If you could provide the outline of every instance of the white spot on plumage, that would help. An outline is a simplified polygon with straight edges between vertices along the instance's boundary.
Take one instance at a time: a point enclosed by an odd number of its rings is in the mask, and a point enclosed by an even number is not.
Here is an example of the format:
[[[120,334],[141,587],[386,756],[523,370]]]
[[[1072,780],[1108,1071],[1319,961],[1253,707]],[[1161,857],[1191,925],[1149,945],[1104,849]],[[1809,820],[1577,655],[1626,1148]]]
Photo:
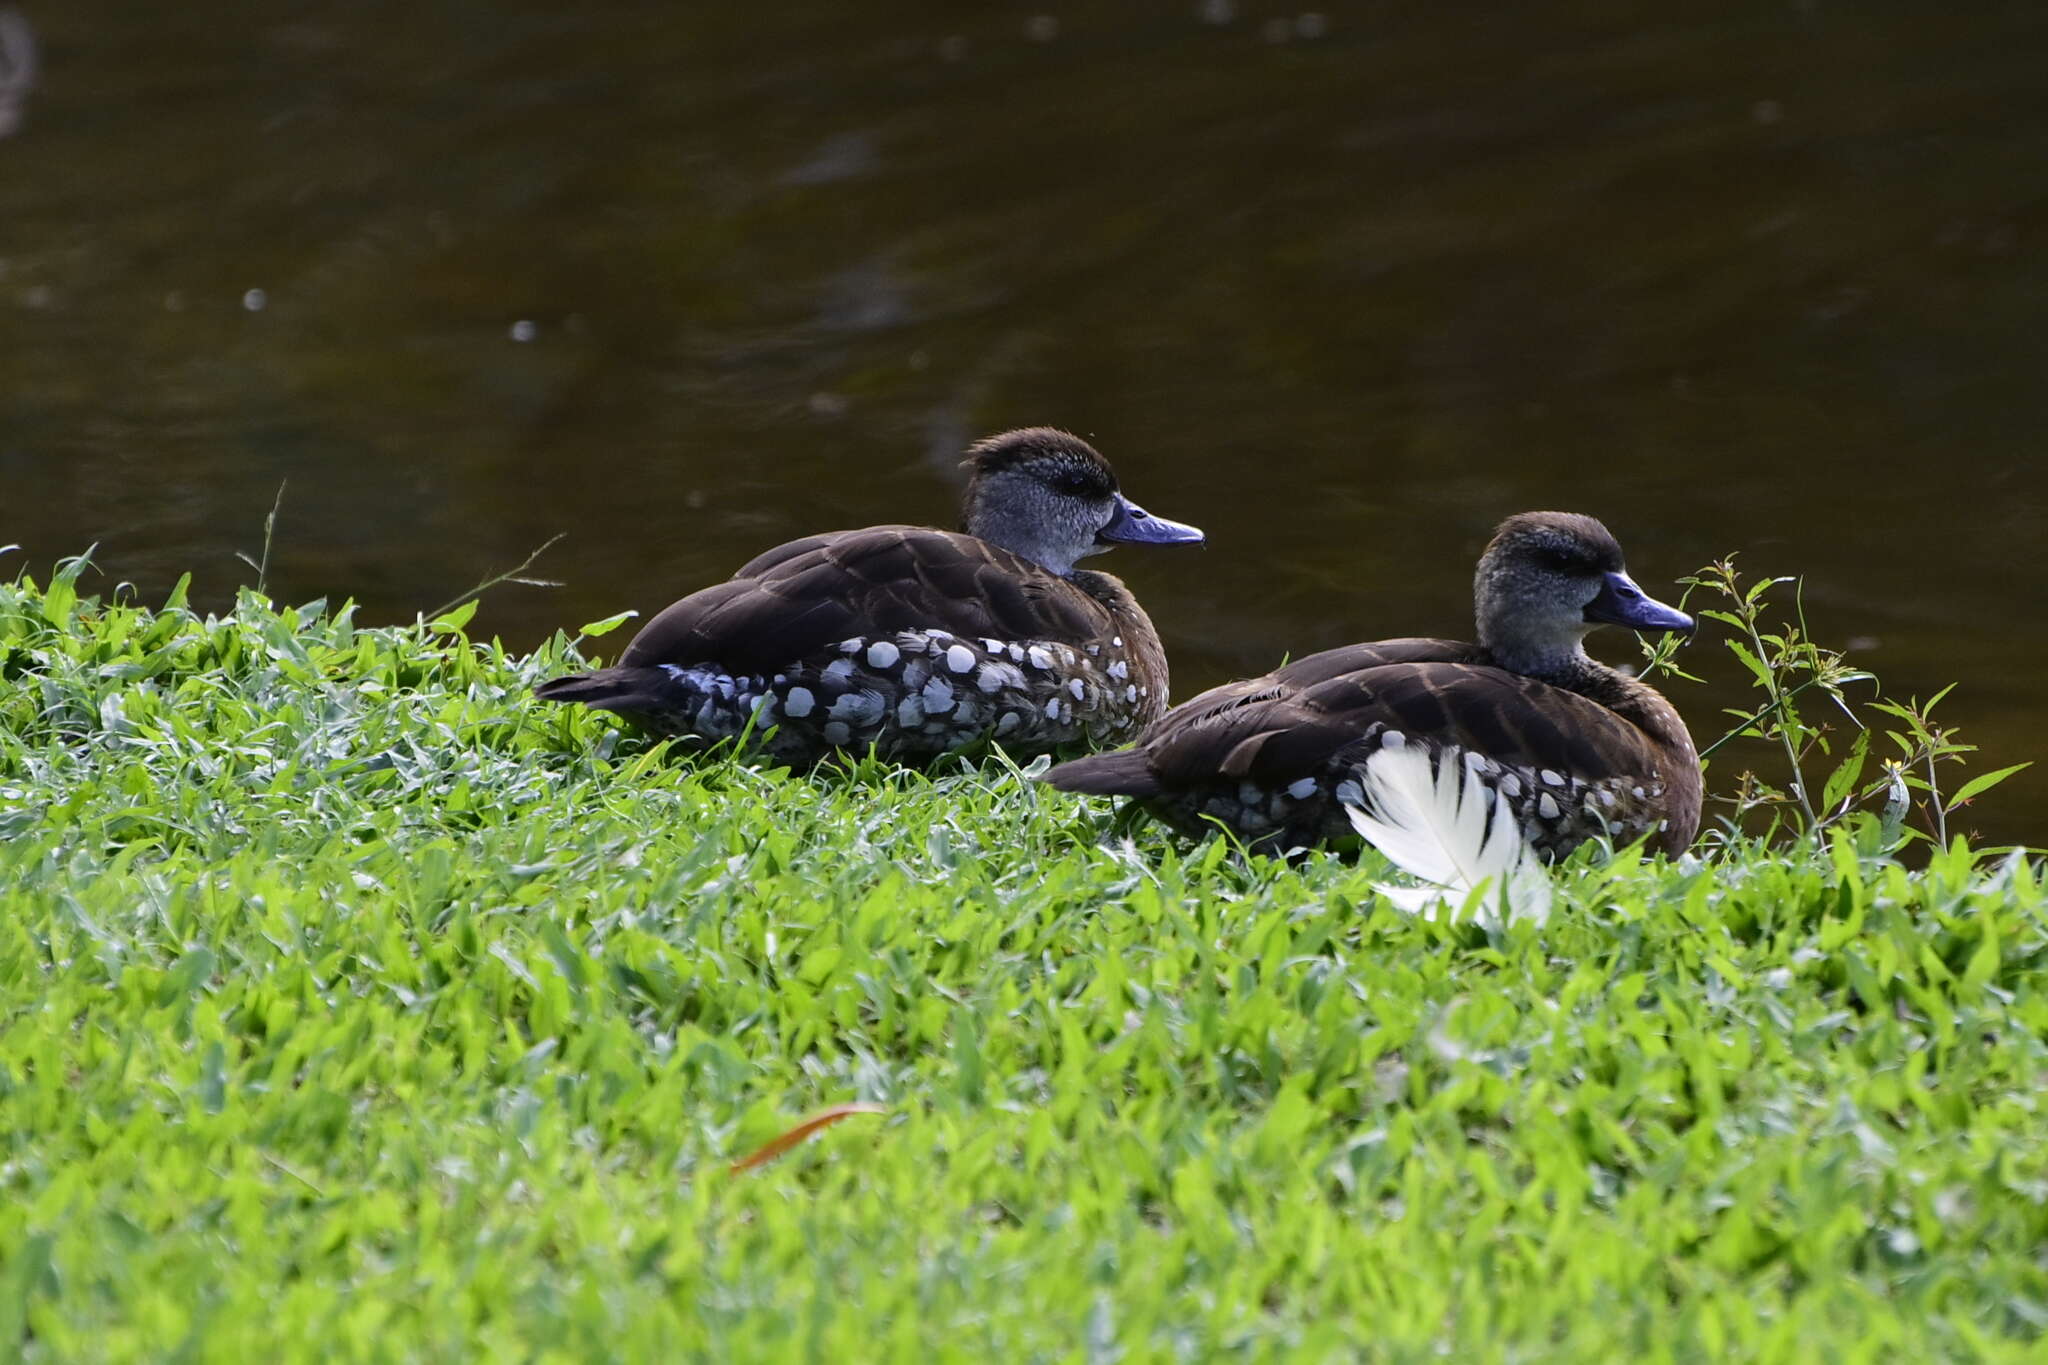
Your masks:
[[[947,668],[957,674],[964,674],[972,670],[975,665],[974,653],[964,645],[953,644],[946,650],[945,659]]]
[[[1119,680],[1125,680],[1128,676],[1128,666],[1124,660],[1119,659],[1110,663],[1106,669],[1109,677]]]
[[[876,641],[869,646],[867,652],[867,660],[870,666],[879,669],[887,669],[894,666],[900,656],[901,651],[898,646],[888,641]]]
[[[954,638],[951,632],[940,628],[933,628],[928,631],[929,638],[934,641],[949,641]]]
[[[982,638],[981,643],[984,650],[991,654],[1000,654],[1004,647],[1003,642],[992,638]]]
[[[866,640],[860,636],[841,641],[838,646],[840,652],[850,655],[858,652],[866,645]]]
[[[1031,645],[1027,652],[1029,662],[1031,667],[1044,671],[1049,671],[1053,666],[1052,656],[1043,646]]]
[[[1523,786],[1523,779],[1514,772],[1508,772],[1503,774],[1498,783],[1498,789],[1501,794],[1511,799],[1520,797]]]
[[[1052,722],[1058,722],[1061,718],[1061,703],[1057,697],[1053,697],[1045,702],[1043,710],[1045,718]]]
[[[1002,663],[990,663],[982,668],[977,678],[977,686],[983,693],[994,693],[1006,688],[1021,689],[1025,684],[1023,674],[1013,665]]]
[[[1091,657],[1097,657],[1100,653],[1100,645],[1091,643],[1084,646],[1086,653]]]
[[[823,726],[822,736],[828,744],[845,745],[851,740],[851,729],[844,723],[839,721],[829,721]]]
[[[1597,789],[1596,794],[1597,798],[1601,804],[1611,808],[1616,804],[1616,797],[1612,789],[1604,786]]]
[[[1540,770],[1539,775],[1542,782],[1551,786],[1565,786],[1566,779],[1560,774],[1551,769]]]
[[[921,697],[924,709],[931,713],[942,714],[955,708],[956,700],[953,685],[942,677],[933,677],[923,687]]]
[[[1543,820],[1556,820],[1560,814],[1560,808],[1552,794],[1546,791],[1540,794],[1537,804],[1537,813]]]
[[[1390,749],[1400,749],[1407,743],[1405,733],[1393,730],[1386,730],[1381,737],[1381,746]]]
[[[924,721],[924,710],[920,695],[905,696],[898,704],[896,710],[896,718],[898,725],[907,728],[916,727]]]
[[[1125,691],[1125,701],[1134,703],[1137,699],[1141,690],[1135,685],[1128,685]]]
[[[811,714],[815,704],[814,694],[808,689],[803,687],[790,688],[784,703],[784,712],[792,718],[801,718]]]
[[[879,719],[887,706],[879,693],[869,690],[861,690],[846,693],[834,701],[828,714],[834,719],[857,725],[866,725]]]
[[[1022,663],[1025,657],[1024,647],[1020,643],[1010,642],[1007,646],[1008,655],[1013,662]]]
[[[906,662],[901,670],[900,679],[902,687],[907,690],[915,690],[921,687],[931,675],[931,668],[922,659],[911,659]]]
[[[822,680],[837,686],[843,687],[849,684],[854,673],[855,665],[851,659],[842,658],[835,660],[824,668],[821,673]]]
[[[1636,786],[1632,788],[1632,795],[1638,799],[1643,799],[1646,795],[1645,789],[1641,786]]]
[[[1112,645],[1117,648],[1122,648],[1125,642],[1121,636],[1114,636],[1112,639]]]
[[[1296,800],[1303,800],[1314,794],[1318,785],[1316,778],[1309,777],[1297,780],[1286,788],[1286,794]]]
[[[1085,693],[1084,683],[1080,678],[1070,679],[1067,686],[1070,693],[1075,701],[1080,701],[1084,699]]]
[[[1020,713],[1013,711],[1006,711],[1001,716],[995,727],[995,733],[999,735],[1010,733],[1021,726],[1022,720]]]

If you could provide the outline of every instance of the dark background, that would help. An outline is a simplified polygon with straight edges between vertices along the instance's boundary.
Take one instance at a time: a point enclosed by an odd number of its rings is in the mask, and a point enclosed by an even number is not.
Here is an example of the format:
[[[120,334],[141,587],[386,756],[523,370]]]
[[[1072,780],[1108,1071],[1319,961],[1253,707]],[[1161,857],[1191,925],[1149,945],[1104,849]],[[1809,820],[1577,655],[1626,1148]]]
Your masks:
[[[1309,12],[1243,0],[1076,8],[825,0],[768,4],[66,0],[22,6],[42,38],[42,80],[0,151],[0,531],[35,571],[97,542],[100,590],[125,579],[148,599],[190,569],[200,603],[225,604],[288,477],[270,587],[281,598],[357,598],[367,621],[411,617],[567,531],[536,571],[566,586],[494,590],[478,622],[519,645],[629,606],[648,612],[794,534],[887,520],[949,521],[959,447],[1006,425],[1058,423],[1094,438],[1141,503],[1209,530],[1210,550],[1115,555],[1168,639],[1179,693],[1348,639],[1467,630],[1470,560],[1502,514],[1558,506],[1606,518],[1650,590],[1731,550],[1753,571],[1805,574],[1814,629],[1907,694],[1961,682],[1942,712],[1999,763],[2034,757],[2044,661],[2042,437],[2048,421],[2048,7],[2038,3],[1356,4]],[[1720,734],[1736,671],[1712,636],[1687,656],[1726,687],[1671,689],[1704,744]],[[1979,828],[2037,842],[2048,774],[2027,773],[1989,798]]]

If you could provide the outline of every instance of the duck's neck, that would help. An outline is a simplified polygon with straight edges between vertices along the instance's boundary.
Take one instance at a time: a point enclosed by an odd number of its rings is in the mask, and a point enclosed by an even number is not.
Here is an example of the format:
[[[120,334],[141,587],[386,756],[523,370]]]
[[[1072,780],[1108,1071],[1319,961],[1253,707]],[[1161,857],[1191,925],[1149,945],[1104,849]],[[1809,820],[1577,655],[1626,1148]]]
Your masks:
[[[1022,539],[1015,535],[992,534],[970,528],[967,533],[985,542],[1029,561],[1055,575],[1073,580],[1079,577],[1071,556],[1059,552],[1044,544]]]
[[[1576,691],[1580,680],[1610,671],[1586,654],[1582,637],[1536,640],[1482,628],[1480,643],[1499,666],[1512,672]]]

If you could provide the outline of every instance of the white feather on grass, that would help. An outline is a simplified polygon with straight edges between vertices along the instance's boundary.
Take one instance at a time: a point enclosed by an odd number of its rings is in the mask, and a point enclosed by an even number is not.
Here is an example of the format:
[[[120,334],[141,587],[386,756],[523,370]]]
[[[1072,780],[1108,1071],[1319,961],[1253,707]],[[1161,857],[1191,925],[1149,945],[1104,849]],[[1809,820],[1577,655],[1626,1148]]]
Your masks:
[[[1367,759],[1360,777],[1365,806],[1346,805],[1347,816],[1363,838],[1401,869],[1425,884],[1420,886],[1376,884],[1375,888],[1401,910],[1430,919],[1457,921],[1469,916],[1488,928],[1511,922],[1544,923],[1550,912],[1553,891],[1549,875],[1521,833],[1509,801],[1496,801],[1483,779],[1451,751],[1437,758],[1419,744],[1380,749]]]

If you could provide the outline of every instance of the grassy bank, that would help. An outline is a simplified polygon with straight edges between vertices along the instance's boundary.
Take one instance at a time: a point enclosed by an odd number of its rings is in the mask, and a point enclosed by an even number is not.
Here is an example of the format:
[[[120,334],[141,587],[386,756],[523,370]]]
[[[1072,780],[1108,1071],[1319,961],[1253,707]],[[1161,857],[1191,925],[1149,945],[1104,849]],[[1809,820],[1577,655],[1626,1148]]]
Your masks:
[[[1374,865],[1256,861],[1109,824],[1101,808],[1029,785],[999,761],[930,778],[876,770],[804,777],[664,759],[594,715],[527,699],[562,647],[519,659],[447,627],[362,631],[327,610],[279,611],[248,597],[229,620],[89,603],[19,585],[0,589],[0,1342],[39,1360],[447,1359],[1030,1360],[1277,1359],[2032,1359],[2048,1316],[2048,964],[2039,868],[1954,847],[1913,873],[1836,833],[1827,848],[1569,871],[1551,923],[1494,935],[1403,920],[1373,898]],[[819,1109],[856,1100],[877,1105],[755,1170],[730,1167]]]

